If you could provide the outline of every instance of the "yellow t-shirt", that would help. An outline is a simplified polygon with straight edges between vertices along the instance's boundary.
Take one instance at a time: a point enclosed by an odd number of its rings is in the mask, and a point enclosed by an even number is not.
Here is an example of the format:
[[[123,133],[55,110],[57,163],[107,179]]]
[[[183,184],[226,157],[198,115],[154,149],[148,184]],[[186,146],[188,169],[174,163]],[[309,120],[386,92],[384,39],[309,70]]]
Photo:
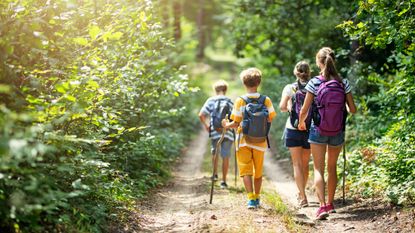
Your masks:
[[[243,147],[249,147],[256,150],[265,151],[267,147],[267,143],[266,141],[257,143],[247,143],[243,134],[241,125],[240,125],[237,130],[237,131],[236,148]],[[231,119],[236,122],[241,123],[243,118],[243,114],[246,104],[246,102],[241,98],[239,97],[235,100],[231,116]],[[276,115],[271,99],[267,96],[264,103],[268,110],[269,114],[269,122],[271,122]],[[259,98],[261,94],[257,93],[249,93],[245,95],[245,96],[249,98]]]

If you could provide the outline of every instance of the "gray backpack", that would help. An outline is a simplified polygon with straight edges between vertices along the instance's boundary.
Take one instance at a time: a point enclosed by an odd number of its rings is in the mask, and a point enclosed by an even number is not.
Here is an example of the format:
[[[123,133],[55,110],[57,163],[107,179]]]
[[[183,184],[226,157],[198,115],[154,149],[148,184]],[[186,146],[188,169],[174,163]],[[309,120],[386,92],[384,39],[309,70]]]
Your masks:
[[[268,110],[265,104],[266,96],[260,94],[260,98],[249,98],[245,96],[240,97],[247,103],[243,112],[242,131],[245,136],[247,142],[255,143],[267,141],[268,147],[269,149],[269,142],[268,135],[271,124],[268,120],[269,114]]]
[[[219,98],[215,100],[215,102],[214,107],[210,115],[211,119],[211,131],[213,127],[213,129],[219,132],[223,129],[222,124],[222,120],[225,119],[226,115],[228,115],[228,119],[230,117],[232,109],[232,102],[227,98]]]

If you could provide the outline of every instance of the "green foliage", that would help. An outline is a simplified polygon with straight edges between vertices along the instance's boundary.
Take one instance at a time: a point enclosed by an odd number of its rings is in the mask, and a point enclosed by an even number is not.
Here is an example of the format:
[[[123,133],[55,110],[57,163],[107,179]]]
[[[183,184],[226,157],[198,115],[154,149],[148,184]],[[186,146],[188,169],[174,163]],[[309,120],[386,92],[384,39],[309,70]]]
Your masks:
[[[266,1],[234,0],[232,21],[232,38],[235,54],[251,59],[249,65],[258,67],[264,71],[264,79],[261,91],[270,96],[275,104],[279,102],[282,88],[295,80],[292,71],[297,61],[305,59],[312,65],[312,75],[316,75],[318,71],[314,59],[315,54],[321,46],[329,46],[336,50],[337,67],[343,77],[348,78],[351,83],[360,114],[348,118],[347,144],[351,153],[350,160],[349,185],[356,194],[360,193],[367,197],[380,195],[395,203],[409,204],[414,203],[414,146],[413,133],[415,89],[414,29],[415,21],[413,1],[392,1],[382,0],[360,1],[338,1],[334,0],[322,1]],[[285,121],[285,116],[279,118],[273,125],[272,133],[278,144],[279,154],[288,154],[280,140]],[[372,162],[365,162],[366,147],[376,152]]]
[[[363,85],[375,87],[366,90],[365,96],[361,97],[364,116],[355,122],[356,126],[351,132],[361,136],[359,144],[364,147],[368,144],[374,145],[372,163],[366,164],[361,162],[357,169],[352,170],[352,180],[356,181],[355,190],[374,195],[381,195],[394,203],[403,204],[415,203],[415,178],[414,153],[415,143],[413,129],[415,125],[415,109],[412,103],[415,99],[414,76],[415,72],[414,47],[414,26],[415,16],[413,12],[413,4],[409,1],[394,1],[376,0],[372,1],[359,1],[359,6],[356,17],[353,21],[348,20],[338,26],[348,35],[350,39],[358,41],[360,46],[353,52],[358,58],[370,66],[360,66],[358,62],[353,68],[357,75],[368,75],[367,80],[360,80]],[[384,58],[365,58],[361,55],[365,53],[383,53]],[[359,152],[355,152],[352,158],[355,164],[360,159]],[[386,192],[376,192],[386,188]],[[369,179],[359,179],[365,176]],[[365,183],[359,187],[360,182]],[[369,133],[375,129],[372,135]],[[372,139],[376,139],[373,144]]]
[[[129,210],[136,197],[142,197],[148,189],[159,185],[168,175],[168,167],[179,154],[195,123],[191,110],[193,93],[187,77],[169,61],[173,48],[171,40],[165,36],[152,12],[152,2],[123,0],[110,3],[102,0],[88,1],[21,1],[8,0],[0,2],[0,97],[0,229],[6,231],[42,232],[56,230],[60,231],[99,232],[105,230],[108,221]]]

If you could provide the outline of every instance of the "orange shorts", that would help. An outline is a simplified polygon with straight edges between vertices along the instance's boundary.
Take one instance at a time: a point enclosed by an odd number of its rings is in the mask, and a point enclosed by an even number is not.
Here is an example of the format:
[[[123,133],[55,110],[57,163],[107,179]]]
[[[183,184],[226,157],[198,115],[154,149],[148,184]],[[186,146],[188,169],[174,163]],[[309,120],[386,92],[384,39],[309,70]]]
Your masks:
[[[236,152],[238,164],[239,172],[240,177],[247,176],[253,176],[254,178],[258,178],[262,177],[263,167],[264,156],[264,152],[244,146],[245,147],[240,147],[238,151]]]

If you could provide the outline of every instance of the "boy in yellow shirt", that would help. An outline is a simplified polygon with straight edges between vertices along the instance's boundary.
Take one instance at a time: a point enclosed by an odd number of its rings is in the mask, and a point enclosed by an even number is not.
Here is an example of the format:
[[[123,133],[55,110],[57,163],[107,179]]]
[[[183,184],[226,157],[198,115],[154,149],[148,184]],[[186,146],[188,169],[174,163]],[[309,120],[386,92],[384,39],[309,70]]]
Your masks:
[[[236,141],[237,149],[236,155],[238,160],[239,174],[243,179],[244,186],[248,194],[248,209],[253,209],[259,207],[260,194],[262,182],[262,173],[265,149],[267,149],[267,136],[269,129],[270,123],[276,115],[273,105],[269,97],[259,94],[257,90],[262,78],[262,74],[260,70],[256,68],[250,68],[241,72],[240,77],[244,85],[247,92],[246,94],[236,99],[231,115],[232,123],[225,119],[221,122],[224,128],[237,128],[237,133],[238,137]]]

